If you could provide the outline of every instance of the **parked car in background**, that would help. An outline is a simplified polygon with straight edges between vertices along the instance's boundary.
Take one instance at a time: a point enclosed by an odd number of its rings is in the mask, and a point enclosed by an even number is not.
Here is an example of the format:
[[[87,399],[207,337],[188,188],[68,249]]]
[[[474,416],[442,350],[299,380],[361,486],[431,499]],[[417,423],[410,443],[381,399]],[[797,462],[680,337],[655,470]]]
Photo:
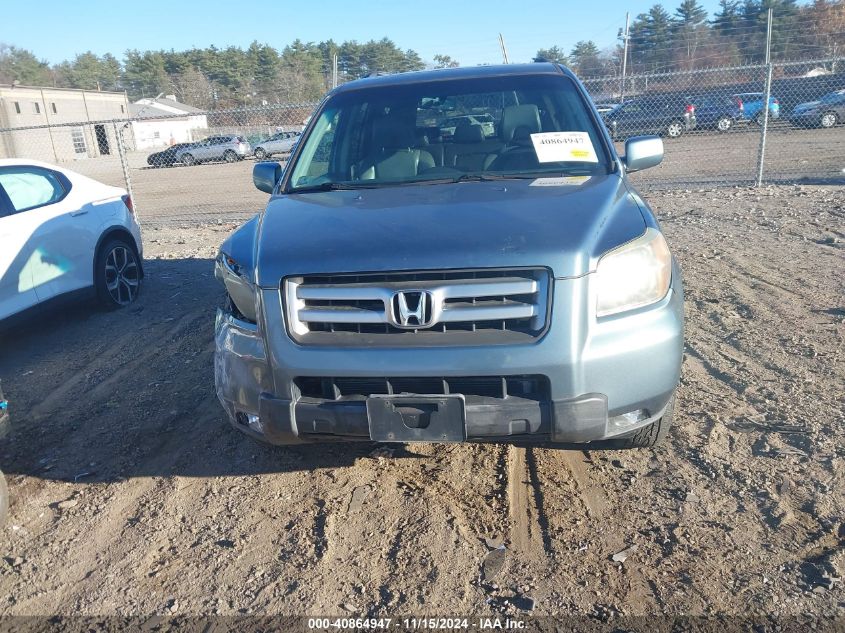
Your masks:
[[[795,107],[789,117],[790,122],[794,125],[804,127],[812,127],[831,128],[840,123],[845,122],[845,90],[838,90],[825,95],[818,100],[800,104]]]
[[[765,93],[740,93],[732,95],[732,97],[740,100],[742,104],[745,119],[762,125],[763,106],[765,99]],[[770,95],[769,102],[769,116],[772,120],[780,118],[780,103],[777,97]]]
[[[605,123],[614,139],[623,139],[638,135],[647,134],[663,135],[672,138],[678,138],[687,131],[696,128],[696,116],[695,105],[684,96],[672,95],[648,95],[634,98],[621,105],[604,116]]]
[[[743,119],[743,104],[741,100],[726,95],[710,94],[692,95],[687,98],[695,107],[696,128],[715,129],[721,132],[726,132],[733,128],[736,121]]]
[[[301,134],[300,132],[280,132],[256,144],[254,154],[257,159],[262,160],[274,154],[289,154],[298,140]]]
[[[655,136],[629,140],[620,159],[583,86],[568,69],[547,62],[401,73],[349,82],[333,90],[319,107],[284,171],[279,163],[259,162],[253,166],[253,183],[271,196],[265,210],[232,234],[220,247],[214,271],[228,293],[216,316],[214,369],[217,394],[234,427],[258,439],[279,445],[321,441],[579,443],[610,440],[616,448],[650,447],[666,436],[672,421],[683,352],[683,296],[681,271],[651,210],[626,175],[661,163],[663,141]],[[497,138],[485,138],[477,124],[455,126],[462,140],[418,146],[421,107],[433,99],[483,103],[496,124]]]
[[[445,119],[440,127],[440,132],[444,138],[449,138],[453,136],[458,125],[479,125],[485,137],[489,138],[495,136],[496,132],[494,120],[490,114],[476,114],[474,115],[463,115],[455,116]]]
[[[128,305],[137,297],[143,275],[141,232],[134,213],[131,199],[124,189],[106,185],[66,169],[40,162],[21,159],[2,159],[0,163],[0,306],[0,320],[6,319],[38,304],[79,291],[93,290],[102,304],[110,309]]]
[[[618,108],[621,105],[618,103],[596,103],[595,106],[598,113],[604,117],[607,113],[611,112]]]
[[[196,143],[191,147],[181,149],[176,151],[176,160],[190,166],[198,163],[221,160],[232,163],[251,155],[252,150],[250,145],[242,135],[222,135],[220,136],[212,136]]]
[[[171,146],[164,150],[149,155],[147,159],[147,164],[153,167],[169,167],[174,165],[178,160],[177,154],[181,151],[195,146],[195,143],[179,143]]]

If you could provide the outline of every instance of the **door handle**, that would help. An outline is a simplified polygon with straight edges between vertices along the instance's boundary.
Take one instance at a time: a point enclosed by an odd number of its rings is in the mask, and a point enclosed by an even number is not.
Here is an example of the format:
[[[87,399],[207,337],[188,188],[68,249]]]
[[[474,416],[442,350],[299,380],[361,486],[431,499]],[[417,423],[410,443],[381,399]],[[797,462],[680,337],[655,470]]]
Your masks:
[[[72,212],[70,215],[71,217],[75,217],[87,214],[88,210],[83,209]]]

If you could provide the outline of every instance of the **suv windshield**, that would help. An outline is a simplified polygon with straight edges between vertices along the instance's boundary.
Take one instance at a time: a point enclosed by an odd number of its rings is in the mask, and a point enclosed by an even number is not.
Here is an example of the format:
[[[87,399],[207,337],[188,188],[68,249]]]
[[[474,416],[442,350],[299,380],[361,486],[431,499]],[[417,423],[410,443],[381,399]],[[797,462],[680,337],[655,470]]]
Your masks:
[[[326,102],[305,140],[292,168],[286,192],[339,188],[356,188],[491,178],[529,178],[541,175],[591,175],[611,171],[611,161],[581,93],[569,78],[557,75],[527,75],[439,81],[358,89],[339,93]]]

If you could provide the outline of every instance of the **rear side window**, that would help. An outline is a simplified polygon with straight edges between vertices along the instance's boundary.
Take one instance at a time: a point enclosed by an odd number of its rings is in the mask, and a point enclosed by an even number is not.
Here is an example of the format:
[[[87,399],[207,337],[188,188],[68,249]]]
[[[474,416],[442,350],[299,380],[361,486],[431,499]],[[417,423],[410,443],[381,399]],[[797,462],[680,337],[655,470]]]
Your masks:
[[[64,198],[67,192],[65,185],[56,173],[46,169],[27,166],[16,166],[0,168],[0,185],[4,190],[11,202],[15,213],[19,213],[54,203]]]

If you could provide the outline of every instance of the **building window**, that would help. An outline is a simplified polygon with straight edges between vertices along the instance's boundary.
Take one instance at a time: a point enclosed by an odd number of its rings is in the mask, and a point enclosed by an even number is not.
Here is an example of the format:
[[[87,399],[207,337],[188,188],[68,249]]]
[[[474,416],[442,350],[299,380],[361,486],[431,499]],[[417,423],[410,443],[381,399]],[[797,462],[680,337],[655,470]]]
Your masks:
[[[124,105],[122,104],[120,105],[121,113],[125,113]]]
[[[51,104],[52,112],[53,114],[57,114],[57,108],[55,102],[52,102]]]
[[[14,102],[15,110],[17,114],[20,114],[21,112],[20,106],[19,102]]]
[[[35,114],[40,114],[40,104],[36,102],[33,102],[34,110]]]
[[[85,140],[84,133],[82,128],[72,128],[71,133],[74,152],[77,154],[85,154],[87,150]]]

